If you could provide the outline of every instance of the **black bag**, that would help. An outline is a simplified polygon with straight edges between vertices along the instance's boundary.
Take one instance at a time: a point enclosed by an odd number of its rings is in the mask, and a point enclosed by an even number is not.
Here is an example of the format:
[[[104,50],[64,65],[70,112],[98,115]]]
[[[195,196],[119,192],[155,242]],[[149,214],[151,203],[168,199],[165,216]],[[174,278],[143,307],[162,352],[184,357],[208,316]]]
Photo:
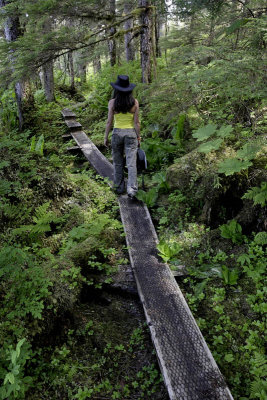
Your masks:
[[[144,178],[143,171],[147,169],[147,161],[145,152],[140,148],[138,148],[137,153],[137,173],[142,174],[142,189],[145,190]]]
[[[142,173],[143,171],[147,169],[147,161],[145,151],[140,148],[138,148],[137,153],[137,171],[138,173]]]

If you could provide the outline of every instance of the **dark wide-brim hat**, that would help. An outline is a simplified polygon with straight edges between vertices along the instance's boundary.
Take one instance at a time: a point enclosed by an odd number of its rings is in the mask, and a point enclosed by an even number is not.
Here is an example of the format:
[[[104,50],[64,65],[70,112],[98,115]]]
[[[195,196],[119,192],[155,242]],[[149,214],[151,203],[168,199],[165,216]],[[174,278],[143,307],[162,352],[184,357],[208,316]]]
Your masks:
[[[129,77],[126,75],[118,75],[117,80],[114,84],[113,82],[110,83],[113,88],[119,91],[124,92],[128,92],[132,91],[135,88],[136,84],[130,83],[129,82]]]

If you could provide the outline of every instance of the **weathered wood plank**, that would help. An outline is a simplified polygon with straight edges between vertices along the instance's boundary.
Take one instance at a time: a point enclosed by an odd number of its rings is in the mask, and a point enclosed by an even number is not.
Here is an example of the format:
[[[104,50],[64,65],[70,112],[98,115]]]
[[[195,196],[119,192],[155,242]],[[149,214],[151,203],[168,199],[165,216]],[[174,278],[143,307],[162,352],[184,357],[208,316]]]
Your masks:
[[[120,196],[119,201],[121,214],[131,261],[137,284],[138,290],[144,309],[168,392],[171,400],[230,400],[232,397],[196,323],[190,310],[168,266],[158,260],[156,245],[158,240],[150,215],[145,205],[138,202],[134,203],[125,196]]]
[[[79,146],[72,146],[70,147],[69,148],[68,146],[67,151],[71,152],[75,152],[81,149],[80,148]]]
[[[98,173],[100,175],[104,177],[104,178],[108,178],[110,182],[109,185],[112,186],[113,178],[113,167],[112,165],[87,136],[83,131],[79,131],[72,134],[72,135],[76,142],[79,146],[87,160],[88,160]]]
[[[82,127],[82,125],[78,122],[74,120],[66,120],[66,122],[65,120],[66,124],[71,131],[77,131],[81,129]]]
[[[64,109],[61,111],[62,115],[65,119],[72,118],[76,118],[76,114],[69,109],[65,108],[67,109]]]
[[[67,134],[63,134],[61,137],[65,139],[70,138],[72,138],[72,135],[69,133],[65,133]]]

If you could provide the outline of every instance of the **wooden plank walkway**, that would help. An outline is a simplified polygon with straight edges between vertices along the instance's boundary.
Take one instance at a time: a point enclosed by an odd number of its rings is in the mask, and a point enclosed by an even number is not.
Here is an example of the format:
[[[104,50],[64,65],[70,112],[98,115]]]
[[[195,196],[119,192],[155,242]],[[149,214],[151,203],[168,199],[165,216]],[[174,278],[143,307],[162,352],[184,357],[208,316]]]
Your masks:
[[[157,247],[158,239],[147,207],[141,202],[134,202],[124,195],[118,197],[122,222],[124,226],[130,258],[136,281],[139,295],[141,300],[158,358],[159,363],[169,395],[171,400],[234,400],[216,364],[188,306],[167,264],[160,262],[158,258]],[[101,175],[108,178],[112,183],[113,175],[113,167],[91,141],[83,131],[70,132],[87,159],[97,171]]]

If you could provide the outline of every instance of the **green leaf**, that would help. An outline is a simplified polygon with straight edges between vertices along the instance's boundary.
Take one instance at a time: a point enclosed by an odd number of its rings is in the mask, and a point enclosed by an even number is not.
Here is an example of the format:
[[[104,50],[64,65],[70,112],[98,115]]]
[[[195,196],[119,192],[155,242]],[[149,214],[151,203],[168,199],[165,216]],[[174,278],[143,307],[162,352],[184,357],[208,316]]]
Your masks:
[[[173,257],[179,254],[181,250],[181,247],[179,243],[175,242],[169,243],[164,241],[160,241],[157,247],[158,250],[162,259],[166,262],[170,261]]]
[[[239,243],[241,242],[243,238],[242,233],[242,229],[241,225],[237,223],[237,221],[233,219],[228,224],[224,224],[219,227],[221,234],[222,237],[227,239],[231,239],[233,243]]]
[[[232,362],[234,359],[233,354],[229,353],[230,354],[226,354],[224,357],[224,359],[228,362]]]
[[[36,136],[33,136],[31,140],[31,142],[30,151],[33,152],[35,151],[36,141]]]
[[[200,145],[197,150],[200,152],[207,153],[213,150],[218,150],[222,143],[222,139],[218,139],[210,141],[209,141]]]
[[[203,141],[207,139],[214,134],[217,128],[217,125],[211,124],[209,124],[205,126],[200,128],[196,131],[195,132],[192,136],[198,140],[196,141]]]
[[[254,144],[250,144],[246,143],[241,149],[237,151],[237,157],[244,160],[250,160],[255,158],[256,154],[260,149],[259,145]]]
[[[182,143],[183,138],[184,134],[184,125],[186,117],[186,115],[185,114],[181,114],[178,121],[177,126],[172,129],[172,132],[171,132],[174,139],[177,143],[181,145]]]
[[[238,257],[237,262],[238,262],[242,265],[246,264],[244,263],[250,264],[251,261],[249,255],[247,254],[242,254]]]
[[[37,153],[41,155],[42,156],[43,156],[44,142],[44,135],[42,134],[39,138],[36,144],[35,151]]]
[[[234,158],[230,159],[230,158],[223,161],[219,164],[218,172],[220,173],[224,173],[227,177],[228,176],[247,168],[253,164],[249,161],[248,160],[244,161],[239,160],[236,158]]]
[[[232,132],[233,131],[233,127],[230,125],[224,125],[219,129],[220,130],[216,132],[216,136],[218,136],[222,138],[228,137]]]
[[[10,384],[14,384],[15,380],[15,378],[13,374],[11,373],[9,373],[5,376],[4,385],[6,385],[9,380]]]
[[[17,357],[17,352],[13,350],[11,353],[11,360],[12,364],[15,364]]]
[[[20,352],[22,346],[26,340],[26,338],[22,338],[24,339],[21,339],[18,343],[16,347],[16,350],[17,358],[19,358]]]

